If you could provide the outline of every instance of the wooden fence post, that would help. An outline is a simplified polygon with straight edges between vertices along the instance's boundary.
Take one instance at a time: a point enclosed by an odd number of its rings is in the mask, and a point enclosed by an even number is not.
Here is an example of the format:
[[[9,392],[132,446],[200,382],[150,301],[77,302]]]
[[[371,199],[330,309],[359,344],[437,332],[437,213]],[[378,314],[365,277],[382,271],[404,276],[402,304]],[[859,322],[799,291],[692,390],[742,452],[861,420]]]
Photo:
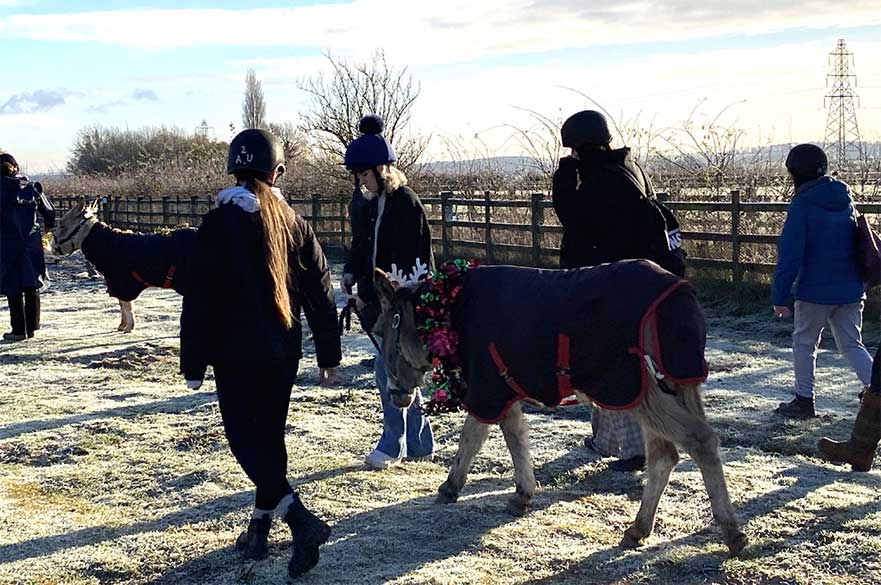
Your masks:
[[[198,216],[197,211],[197,196],[190,196],[190,214],[189,221],[190,225],[196,225],[197,220]]]
[[[441,192],[441,214],[442,248],[443,260],[445,261],[451,259],[450,233],[448,223],[448,218],[452,219],[452,210],[449,201],[451,194],[450,192]]]
[[[346,227],[347,207],[344,200],[340,198],[339,205],[339,218],[340,238],[339,242],[341,247],[345,249],[347,246],[347,231]]]
[[[101,196],[99,200],[99,216],[101,220],[110,225],[113,223],[110,220],[110,214],[109,197],[105,196]]]
[[[544,223],[544,210],[541,205],[545,196],[541,193],[533,193],[531,196],[531,221],[532,247],[533,265],[537,267],[541,267],[541,229]]]
[[[490,191],[485,191],[484,196],[485,243],[485,254],[487,262],[491,264],[495,262],[495,258],[494,245],[492,233],[491,195]]]
[[[162,221],[163,227],[170,227],[169,214],[169,196],[162,196],[161,200],[162,206]]]
[[[137,232],[143,231],[142,227],[143,217],[143,196],[138,196],[136,200],[136,212],[135,210],[136,226],[133,230]]]
[[[318,235],[318,220],[320,212],[321,206],[318,194],[312,194],[311,199],[311,221],[314,232]]]
[[[743,272],[741,263],[740,244],[741,246],[740,235],[740,216],[741,212],[740,201],[740,190],[731,190],[731,212],[732,216],[731,225],[732,247],[732,281],[735,288],[739,287],[742,283],[743,277]]]

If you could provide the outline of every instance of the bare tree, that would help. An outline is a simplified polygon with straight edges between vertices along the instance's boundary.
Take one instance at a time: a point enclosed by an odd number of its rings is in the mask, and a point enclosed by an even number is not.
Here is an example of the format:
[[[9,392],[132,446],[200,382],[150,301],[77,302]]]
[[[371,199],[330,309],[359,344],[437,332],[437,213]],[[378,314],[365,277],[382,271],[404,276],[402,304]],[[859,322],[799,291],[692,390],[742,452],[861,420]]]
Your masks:
[[[342,159],[347,145],[358,136],[358,122],[362,116],[372,113],[379,115],[385,122],[384,135],[394,147],[398,157],[397,165],[404,170],[415,169],[415,165],[427,146],[429,138],[407,132],[413,106],[422,89],[405,67],[398,68],[389,64],[383,51],[378,50],[369,62],[351,62],[326,54],[332,72],[328,75],[321,74],[298,82],[299,88],[311,96],[311,104],[303,116],[302,128],[315,142],[315,146],[324,156],[338,161]]]
[[[266,105],[262,88],[262,83],[258,80],[254,69],[250,68],[247,72],[245,80],[245,90],[242,108],[242,120],[245,129],[260,128],[265,128]]]

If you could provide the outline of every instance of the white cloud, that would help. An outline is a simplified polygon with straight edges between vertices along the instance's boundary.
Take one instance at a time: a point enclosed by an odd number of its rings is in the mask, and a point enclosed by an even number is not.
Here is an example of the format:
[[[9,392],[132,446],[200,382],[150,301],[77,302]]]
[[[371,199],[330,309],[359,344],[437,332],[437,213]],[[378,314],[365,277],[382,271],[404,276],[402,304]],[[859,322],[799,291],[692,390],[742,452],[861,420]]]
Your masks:
[[[381,44],[395,60],[413,64],[452,63],[496,55],[531,53],[614,44],[668,41],[766,33],[795,28],[829,28],[881,24],[881,8],[876,0],[853,0],[844,11],[835,3],[824,0],[810,0],[806,2],[735,0],[712,3],[696,0],[650,0],[638,1],[600,0],[588,3],[581,0],[448,0],[444,2],[414,2],[410,0],[354,0],[350,2],[277,9],[222,10],[218,9],[128,10],[39,15],[17,14],[0,19],[0,28],[6,36],[52,41],[87,41],[118,45],[162,48],[200,45],[330,47],[340,54],[362,54]]]

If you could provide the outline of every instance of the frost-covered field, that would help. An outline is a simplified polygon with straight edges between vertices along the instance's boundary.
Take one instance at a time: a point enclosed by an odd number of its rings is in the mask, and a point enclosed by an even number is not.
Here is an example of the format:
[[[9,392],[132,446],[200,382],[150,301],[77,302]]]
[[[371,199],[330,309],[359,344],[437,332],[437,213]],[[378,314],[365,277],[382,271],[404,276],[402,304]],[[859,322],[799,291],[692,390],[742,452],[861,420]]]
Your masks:
[[[615,473],[579,444],[590,428],[583,406],[529,414],[539,488],[533,513],[518,519],[505,513],[505,497],[513,490],[511,462],[498,429],[492,433],[458,505],[440,507],[431,503],[455,450],[461,415],[434,421],[441,451],[438,462],[413,463],[381,473],[367,471],[361,463],[381,428],[367,342],[363,335],[347,334],[340,387],[329,390],[318,388],[310,347],[288,416],[289,474],[309,505],[332,523],[334,531],[317,568],[301,580],[305,583],[745,583],[881,583],[881,473],[856,474],[813,457],[814,443],[821,434],[847,436],[857,405],[858,383],[841,358],[826,348],[820,356],[818,421],[789,423],[770,413],[779,401],[787,399],[792,378],[785,324],[762,325],[758,317],[735,318],[710,312],[709,379],[705,395],[710,419],[721,435],[729,486],[753,545],[743,559],[727,560],[696,468],[686,455],[675,472],[660,508],[656,533],[642,550],[624,551],[615,546],[638,507],[641,477]],[[118,305],[104,293],[103,281],[87,279],[79,257],[53,267],[54,286],[44,298],[43,328],[34,341],[0,345],[0,583],[285,583],[289,536],[283,525],[273,527],[271,558],[260,563],[242,562],[230,545],[248,518],[253,492],[227,449],[210,380],[201,391],[187,391],[177,373],[179,298],[172,292],[150,289],[136,303],[138,323],[133,335],[117,334]],[[9,322],[4,303],[0,321]]]

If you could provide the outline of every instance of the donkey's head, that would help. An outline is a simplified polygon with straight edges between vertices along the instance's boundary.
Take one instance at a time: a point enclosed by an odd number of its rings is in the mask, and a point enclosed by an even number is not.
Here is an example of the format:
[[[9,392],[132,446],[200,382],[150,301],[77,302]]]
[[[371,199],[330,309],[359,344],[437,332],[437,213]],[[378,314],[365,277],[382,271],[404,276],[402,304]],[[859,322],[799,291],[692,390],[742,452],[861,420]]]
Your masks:
[[[419,292],[418,286],[397,286],[383,270],[375,269],[374,282],[382,307],[382,313],[374,329],[374,333],[381,337],[382,354],[388,381],[389,394],[396,406],[403,408],[410,406],[426,372],[431,368],[428,352],[423,346],[416,324],[415,307]]]
[[[97,201],[88,203],[84,200],[80,200],[66,213],[57,221],[56,226],[52,231],[48,251],[55,255],[68,255],[79,249],[91,229],[98,221],[96,216],[98,208]]]

